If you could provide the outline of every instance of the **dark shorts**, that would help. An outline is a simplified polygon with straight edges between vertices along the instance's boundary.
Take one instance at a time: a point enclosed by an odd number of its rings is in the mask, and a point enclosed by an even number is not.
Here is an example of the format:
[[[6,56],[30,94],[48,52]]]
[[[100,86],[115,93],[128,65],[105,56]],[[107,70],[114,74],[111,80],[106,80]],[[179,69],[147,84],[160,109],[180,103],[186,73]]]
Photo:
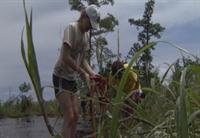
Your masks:
[[[63,78],[57,76],[53,74],[53,82],[55,94],[56,96],[61,92],[65,92],[62,90],[67,90],[73,92],[73,93],[77,92],[77,86],[76,81],[67,80]]]

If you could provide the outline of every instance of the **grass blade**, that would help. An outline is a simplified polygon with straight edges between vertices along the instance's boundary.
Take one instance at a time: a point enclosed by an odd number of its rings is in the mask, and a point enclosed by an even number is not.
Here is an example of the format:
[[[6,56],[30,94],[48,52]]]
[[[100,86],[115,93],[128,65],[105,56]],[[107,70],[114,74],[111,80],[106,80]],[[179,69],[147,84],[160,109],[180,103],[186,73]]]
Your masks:
[[[189,116],[188,123],[189,125],[192,124],[192,123],[197,117],[200,118],[200,110],[198,110],[194,112]]]
[[[185,67],[183,71],[182,72],[180,82],[180,95],[177,101],[176,116],[177,114],[176,118],[177,128],[177,137],[180,138],[187,138],[189,137],[188,128],[187,114],[186,103],[186,93],[184,89],[185,87],[185,78],[188,68],[189,67]]]
[[[25,53],[24,47],[23,36],[23,32],[22,30],[21,39],[21,53],[23,61],[28,72],[28,69],[29,71],[27,59]],[[23,28],[23,30],[24,30],[24,29]]]
[[[171,66],[170,64],[167,70],[164,74],[162,78],[160,83],[163,84],[164,81],[166,77],[169,72],[169,71],[173,66],[175,64],[171,64]]]
[[[123,101],[123,92],[122,92],[128,76],[129,71],[131,68],[131,67],[136,60],[141,54],[143,52],[147,49],[148,49],[154,46],[157,43],[152,43],[148,45],[147,45],[140,50],[136,53],[135,54],[132,58],[130,62],[123,75],[119,85],[116,97],[113,102],[120,103]],[[116,105],[118,106],[113,106],[112,113],[113,118],[111,122],[111,127],[110,138],[115,138],[117,133],[118,126],[119,114],[120,105]]]
[[[23,0],[23,4],[25,16],[26,32],[27,43],[28,59],[26,59],[26,54],[25,54],[23,38],[23,34],[22,32],[21,43],[21,51],[22,57],[26,67],[27,71],[32,83],[34,89],[40,106],[41,108],[42,114],[46,125],[49,132],[53,137],[54,135],[54,133],[52,128],[49,122],[47,115],[45,111],[44,105],[44,101],[42,95],[42,91],[41,82],[40,80],[38,68],[36,56],[33,43],[32,32],[32,9],[31,11],[30,20],[30,24],[29,22],[25,5],[25,0]]]

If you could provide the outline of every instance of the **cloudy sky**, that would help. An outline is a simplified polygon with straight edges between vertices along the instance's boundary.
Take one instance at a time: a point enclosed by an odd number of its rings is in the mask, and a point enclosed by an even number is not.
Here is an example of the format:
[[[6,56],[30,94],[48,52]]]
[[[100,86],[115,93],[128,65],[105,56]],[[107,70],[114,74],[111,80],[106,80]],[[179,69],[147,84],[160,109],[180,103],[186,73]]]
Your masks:
[[[77,19],[80,13],[74,11],[70,11],[70,7],[68,4],[68,0],[27,0],[27,7],[30,11],[31,6],[33,10],[33,36],[39,67],[39,69],[43,85],[51,85],[51,76],[55,62],[59,53],[58,49],[59,49],[63,35],[63,31],[67,24]],[[21,32],[24,25],[24,17],[22,0],[0,0],[0,64],[0,100],[4,100],[11,95],[16,94],[16,90],[18,93],[18,87],[22,82],[29,81],[22,62],[20,52],[20,42]],[[200,40],[200,0],[157,0],[155,7],[153,18],[153,22],[158,22],[167,29],[162,34],[162,40],[166,40],[182,46],[195,54],[200,55],[200,48],[199,44]],[[113,14],[119,21],[119,25],[116,29],[120,29],[120,49],[123,56],[126,56],[128,51],[131,46],[137,39],[137,31],[134,27],[129,25],[128,20],[130,18],[140,18],[143,14],[145,0],[115,0],[114,6],[105,6],[100,8],[102,16],[105,16],[108,12]],[[159,67],[164,71],[166,66],[162,63],[171,63],[180,57],[180,52],[172,47],[160,44],[153,53],[154,59],[154,64]],[[117,39],[117,33],[115,32],[107,35],[109,42],[108,47],[116,53]],[[45,97],[53,97],[53,92],[49,89],[45,89]]]

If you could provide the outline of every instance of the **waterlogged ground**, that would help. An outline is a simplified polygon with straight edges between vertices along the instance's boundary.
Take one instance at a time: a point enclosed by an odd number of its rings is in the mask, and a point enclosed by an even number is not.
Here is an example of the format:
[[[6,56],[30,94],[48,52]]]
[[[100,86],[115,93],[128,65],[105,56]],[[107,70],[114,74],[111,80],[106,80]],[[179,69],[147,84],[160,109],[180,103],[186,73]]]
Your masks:
[[[0,138],[51,138],[51,136],[49,134],[45,125],[42,117],[32,117],[30,118],[24,118],[14,119],[8,118],[0,119]],[[86,133],[90,131],[88,122],[83,121],[81,118],[78,123],[78,129],[80,137],[83,137],[83,132]],[[61,129],[62,123],[62,119],[58,118],[49,118],[50,121],[52,126],[56,129],[55,130],[59,132]]]

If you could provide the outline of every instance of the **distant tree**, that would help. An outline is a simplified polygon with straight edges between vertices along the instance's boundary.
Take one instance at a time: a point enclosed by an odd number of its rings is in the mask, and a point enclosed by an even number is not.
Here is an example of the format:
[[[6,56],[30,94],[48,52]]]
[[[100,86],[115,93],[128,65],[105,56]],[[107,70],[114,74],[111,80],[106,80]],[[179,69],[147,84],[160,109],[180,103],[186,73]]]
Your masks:
[[[21,84],[20,84],[19,88],[20,92],[24,93],[28,92],[31,88],[30,84],[25,82]]]
[[[32,106],[32,100],[31,96],[28,96],[28,97],[25,95],[24,94],[28,92],[30,89],[31,91],[31,88],[30,83],[29,83],[23,82],[25,83],[20,84],[19,89],[21,93],[20,95],[21,101],[20,99],[21,103],[20,104],[21,112],[27,112],[29,115],[31,104]]]
[[[166,29],[159,24],[160,23],[155,23],[152,21],[152,17],[154,8],[155,1],[153,0],[147,0],[149,1],[145,3],[145,10],[142,19],[137,19],[131,18],[128,20],[130,24],[130,25],[134,25],[136,26],[138,31],[139,31],[138,38],[138,42],[134,43],[132,47],[131,47],[127,56],[127,59],[131,58],[134,54],[146,45],[151,44],[149,43],[153,42],[154,38],[158,38],[157,39],[161,38],[161,33]],[[153,49],[154,51],[154,47],[150,48],[152,49],[148,49],[141,54],[143,55],[140,56],[136,62],[136,68],[141,71],[140,72],[142,83],[146,86],[150,86],[150,81],[153,76],[154,72],[153,74],[152,70],[154,67],[152,64],[153,58],[151,52]]]
[[[115,55],[106,45],[108,45],[108,42],[106,38],[106,34],[110,32],[113,32],[116,25],[118,25],[118,21],[112,14],[108,13],[106,17],[100,20],[100,26],[99,30],[93,30],[91,33],[91,39],[90,43],[92,46],[88,54],[89,55],[88,58],[90,64],[92,58],[90,57],[96,56],[97,61],[99,70],[101,73],[103,69],[104,68],[111,58],[116,57],[116,53]],[[115,1],[111,0],[69,0],[69,4],[71,5],[71,10],[81,11],[83,9],[88,5],[94,4],[98,6],[99,7],[110,4],[113,5]]]

